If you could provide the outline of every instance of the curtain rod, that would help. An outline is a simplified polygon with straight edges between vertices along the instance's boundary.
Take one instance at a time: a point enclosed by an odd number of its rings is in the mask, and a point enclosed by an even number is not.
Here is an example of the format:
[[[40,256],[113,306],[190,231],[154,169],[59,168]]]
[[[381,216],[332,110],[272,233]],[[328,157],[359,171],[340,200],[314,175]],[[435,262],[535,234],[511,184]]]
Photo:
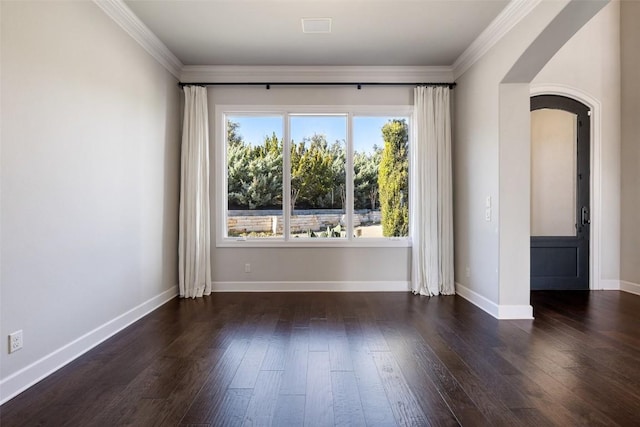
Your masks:
[[[274,82],[270,83],[264,82],[179,82],[178,87],[191,86],[264,86],[268,91],[273,86],[356,86],[359,91],[364,86],[445,86],[452,90],[456,86],[456,82],[450,83],[441,82],[431,83],[408,83],[386,82],[366,82],[360,83],[350,82],[352,83],[344,82]]]

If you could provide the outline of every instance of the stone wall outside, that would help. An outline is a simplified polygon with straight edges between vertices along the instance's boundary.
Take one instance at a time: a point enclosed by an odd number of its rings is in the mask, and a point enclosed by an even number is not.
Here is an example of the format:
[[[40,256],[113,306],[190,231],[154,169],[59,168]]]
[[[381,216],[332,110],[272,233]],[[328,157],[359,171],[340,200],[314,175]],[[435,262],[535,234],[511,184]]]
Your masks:
[[[281,211],[230,211],[227,220],[227,227],[229,235],[239,235],[252,232],[259,233],[269,233],[282,234],[283,230],[283,219]],[[300,210],[295,212],[290,218],[291,224],[291,233],[297,233],[306,232],[307,230],[316,231],[324,231],[328,226],[333,227],[339,224],[344,224],[344,214],[339,210],[324,210],[304,211]],[[353,220],[354,228],[363,223],[374,224],[379,224],[381,220],[381,216],[380,211],[359,211],[354,213]]]

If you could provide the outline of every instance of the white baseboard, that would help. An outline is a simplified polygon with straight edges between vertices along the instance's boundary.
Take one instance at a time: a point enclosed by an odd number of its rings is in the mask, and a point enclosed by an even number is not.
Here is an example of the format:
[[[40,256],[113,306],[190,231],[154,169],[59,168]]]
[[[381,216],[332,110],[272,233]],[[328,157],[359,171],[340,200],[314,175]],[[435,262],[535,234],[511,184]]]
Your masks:
[[[178,290],[177,286],[163,292],[87,333],[80,337],[5,378],[0,381],[0,404],[4,403],[51,374],[74,360],[91,349],[178,295]]]
[[[594,290],[620,290],[621,288],[621,281],[617,280],[607,279],[601,279],[599,282],[599,287],[595,289],[591,289]]]
[[[640,284],[638,284],[626,281],[621,280],[620,283],[620,290],[630,293],[638,295],[640,295]]]
[[[481,295],[458,283],[455,284],[457,294],[491,315],[495,318],[503,320],[512,319],[533,319],[533,307],[530,305],[499,305]]]
[[[407,292],[411,290],[410,281],[283,281],[245,281],[241,282],[215,282],[212,284],[213,292]]]
[[[533,319],[533,307],[530,305],[498,305],[498,314],[497,318],[503,320],[531,319]]]

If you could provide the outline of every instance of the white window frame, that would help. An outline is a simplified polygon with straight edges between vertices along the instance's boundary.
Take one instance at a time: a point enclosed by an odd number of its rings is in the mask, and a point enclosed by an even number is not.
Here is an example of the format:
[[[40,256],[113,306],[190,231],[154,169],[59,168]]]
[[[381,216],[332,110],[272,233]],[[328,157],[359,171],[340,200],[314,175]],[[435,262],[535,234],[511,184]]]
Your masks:
[[[354,117],[375,116],[406,117],[409,123],[409,164],[412,165],[413,141],[415,141],[413,133],[413,105],[387,105],[383,106],[305,105],[286,106],[270,105],[215,105],[214,137],[212,142],[214,145],[215,184],[214,204],[215,213],[216,247],[316,247],[411,247],[411,226],[408,237],[356,238],[347,234],[346,238],[289,239],[289,216],[287,207],[290,206],[290,162],[288,154],[283,156],[283,237],[264,238],[226,237],[227,211],[228,202],[227,193],[227,183],[226,116],[253,116],[283,115],[283,149],[285,153],[290,152],[289,115],[345,115],[347,119],[347,131],[346,148],[347,152],[346,177],[346,188],[347,192],[346,207],[347,229],[352,231],[353,211],[353,137],[352,121]],[[409,223],[411,224],[412,209],[411,190],[409,196]],[[414,174],[410,166],[409,188],[411,188]]]

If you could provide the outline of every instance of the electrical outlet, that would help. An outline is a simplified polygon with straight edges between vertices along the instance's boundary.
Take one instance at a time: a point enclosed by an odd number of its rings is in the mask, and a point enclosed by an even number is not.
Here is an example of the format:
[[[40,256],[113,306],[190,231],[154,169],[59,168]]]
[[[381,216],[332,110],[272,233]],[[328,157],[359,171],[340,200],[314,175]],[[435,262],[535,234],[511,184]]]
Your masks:
[[[251,271],[251,265],[250,263],[246,263],[245,266],[245,273],[250,273]]]
[[[9,353],[12,353],[22,348],[23,346],[23,334],[22,330],[20,330],[13,333],[9,334]]]
[[[470,276],[470,268],[468,267],[466,267],[465,274],[465,275],[468,279]]]

